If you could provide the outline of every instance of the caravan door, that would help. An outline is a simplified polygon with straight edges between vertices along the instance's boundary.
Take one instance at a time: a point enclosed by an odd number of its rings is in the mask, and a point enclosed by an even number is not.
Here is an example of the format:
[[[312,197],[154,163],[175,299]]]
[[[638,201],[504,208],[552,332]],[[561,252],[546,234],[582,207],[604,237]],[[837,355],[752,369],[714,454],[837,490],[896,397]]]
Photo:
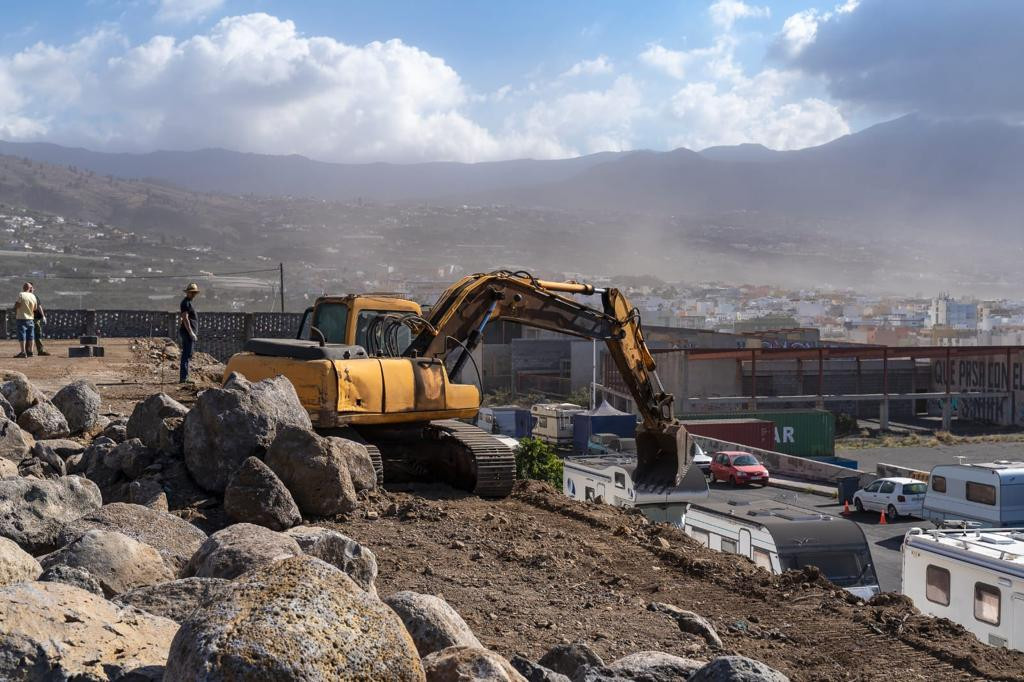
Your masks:
[[[745,528],[741,528],[739,531],[739,542],[738,553],[742,556],[749,558],[752,558],[751,549],[751,533],[749,529]]]
[[[1010,620],[1009,635],[1009,648],[1020,650],[1024,650],[1024,594],[1018,593],[1014,593],[1010,601],[1010,609],[1009,616]]]

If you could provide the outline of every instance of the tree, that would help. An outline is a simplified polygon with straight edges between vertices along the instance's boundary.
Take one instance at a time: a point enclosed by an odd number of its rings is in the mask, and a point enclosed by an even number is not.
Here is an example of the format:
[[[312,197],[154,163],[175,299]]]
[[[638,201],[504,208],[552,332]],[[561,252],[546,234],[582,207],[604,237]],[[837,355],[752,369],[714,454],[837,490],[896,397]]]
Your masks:
[[[536,480],[545,482],[560,490],[563,484],[563,463],[551,446],[537,439],[528,437],[521,439],[515,451],[517,474],[517,478]]]

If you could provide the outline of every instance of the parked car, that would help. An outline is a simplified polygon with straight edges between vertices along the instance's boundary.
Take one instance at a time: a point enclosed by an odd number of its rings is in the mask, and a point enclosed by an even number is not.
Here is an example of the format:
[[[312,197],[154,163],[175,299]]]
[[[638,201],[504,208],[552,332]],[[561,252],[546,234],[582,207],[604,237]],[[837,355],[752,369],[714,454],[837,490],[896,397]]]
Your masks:
[[[692,452],[690,461],[700,469],[706,477],[710,477],[711,471],[712,457],[708,456],[696,443],[692,443]]]
[[[924,499],[928,484],[912,478],[892,477],[878,479],[854,494],[854,505],[858,511],[862,512],[866,510],[884,512],[889,520],[894,520],[899,516],[911,516],[922,517]]]
[[[722,451],[714,453],[711,468],[711,476],[712,482],[723,481],[736,485],[752,483],[768,484],[769,478],[769,471],[751,453],[740,451]]]

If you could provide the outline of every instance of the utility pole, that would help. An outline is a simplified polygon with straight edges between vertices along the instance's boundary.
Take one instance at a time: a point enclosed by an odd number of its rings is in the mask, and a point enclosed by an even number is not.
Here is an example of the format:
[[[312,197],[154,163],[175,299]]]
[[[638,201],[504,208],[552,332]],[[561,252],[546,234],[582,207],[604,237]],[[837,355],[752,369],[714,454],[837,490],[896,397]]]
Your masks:
[[[284,313],[285,311],[285,302],[284,279],[284,273],[283,262],[279,262],[279,267],[280,289],[280,296],[281,312]]]

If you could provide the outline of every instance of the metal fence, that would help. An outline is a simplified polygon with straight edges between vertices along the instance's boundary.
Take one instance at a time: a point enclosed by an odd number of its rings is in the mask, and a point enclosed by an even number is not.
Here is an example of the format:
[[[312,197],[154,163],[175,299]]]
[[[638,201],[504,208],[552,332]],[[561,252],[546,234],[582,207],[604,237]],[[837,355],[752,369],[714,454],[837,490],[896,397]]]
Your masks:
[[[44,329],[44,339],[73,339],[85,335],[95,335],[110,338],[166,337],[177,339],[180,314],[174,312],[133,310],[54,310],[47,310],[47,323]],[[195,350],[207,353],[223,361],[241,350],[246,340],[253,338],[293,338],[296,334],[302,317],[302,313],[266,313],[204,312],[199,315],[200,338]],[[15,338],[15,320],[12,311],[2,311],[4,338]]]

